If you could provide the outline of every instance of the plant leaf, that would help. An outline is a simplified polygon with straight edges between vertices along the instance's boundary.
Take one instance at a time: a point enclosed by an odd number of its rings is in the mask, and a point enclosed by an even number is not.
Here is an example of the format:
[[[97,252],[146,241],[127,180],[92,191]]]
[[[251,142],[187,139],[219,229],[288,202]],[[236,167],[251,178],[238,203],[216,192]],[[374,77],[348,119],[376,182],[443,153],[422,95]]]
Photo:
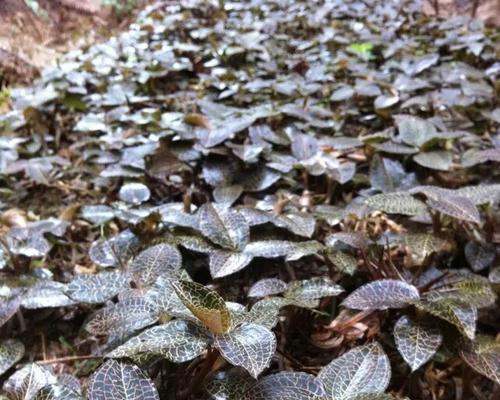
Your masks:
[[[303,213],[291,213],[287,214],[282,214],[278,215],[271,219],[272,223],[277,226],[288,230],[296,235],[301,236],[308,238],[312,237],[314,233],[316,224],[316,220],[310,215]]]
[[[249,227],[245,218],[236,210],[224,207],[218,204],[205,203],[200,209],[198,213],[200,232],[214,243],[231,250],[242,250],[248,242],[249,238]]]
[[[215,291],[211,290],[200,284],[194,282],[182,281],[171,282],[177,294],[185,306],[213,333],[222,334],[228,332],[232,325],[231,315],[224,301]]]
[[[309,374],[301,372],[282,372],[267,376],[261,379],[252,387],[244,393],[243,400],[318,400],[325,399],[325,391],[319,379]]]
[[[434,301],[451,300],[456,300],[474,307],[487,307],[494,304],[496,300],[496,295],[487,279],[478,275],[467,274],[464,276],[451,277],[437,289],[429,291],[426,295],[426,299]]]
[[[252,260],[253,256],[241,252],[221,251],[217,250],[209,253],[209,264],[211,276],[215,279],[230,275],[239,271],[246,267]]]
[[[82,395],[67,387],[57,384],[53,384],[44,387],[38,392],[34,398],[34,400],[83,400]]]
[[[430,169],[444,171],[449,171],[451,167],[453,162],[452,155],[449,151],[429,151],[427,152],[421,152],[417,154],[413,157],[413,160],[420,165]]]
[[[287,289],[288,285],[287,283],[279,279],[275,278],[268,278],[266,279],[262,279],[258,281],[250,288],[248,293],[248,297],[262,297],[274,295],[282,293]]]
[[[213,192],[214,200],[218,203],[222,204],[229,207],[240,197],[244,189],[241,185],[235,184],[236,185],[223,186],[219,186],[215,188]]]
[[[478,210],[472,201],[464,197],[454,196],[446,196],[436,200],[429,198],[426,203],[433,209],[445,215],[450,216],[459,220],[477,223],[481,223],[480,215]]]
[[[487,268],[491,266],[496,257],[496,249],[494,245],[487,243],[480,243],[469,241],[466,245],[464,250],[465,256],[467,260],[473,271],[477,272]]]
[[[212,400],[246,400],[245,394],[254,384],[254,380],[247,375],[243,376],[227,373],[220,378],[211,380],[205,387]]]
[[[372,208],[381,211],[391,214],[399,214],[412,216],[427,213],[427,206],[421,201],[413,197],[412,195],[405,192],[392,192],[394,193],[378,194],[366,199],[364,203]]]
[[[285,257],[287,261],[292,261],[297,260],[305,256],[317,253],[323,249],[323,247],[318,241],[293,242],[284,240],[263,240],[249,243],[244,249],[244,253],[256,257],[272,258],[281,257]]]
[[[479,336],[476,343],[473,344],[470,349],[463,349],[460,351],[460,355],[466,362],[469,366],[479,373],[500,385],[500,347],[497,341],[491,338],[484,336]]]
[[[93,243],[89,251],[89,255],[92,261],[99,266],[104,267],[116,267],[125,262],[127,257],[139,246],[139,240],[131,230],[127,229],[116,236],[106,240],[99,240]]]
[[[189,320],[197,320],[188,308],[186,307],[177,294],[172,284],[174,281],[169,278],[164,276],[160,276],[147,293],[148,298],[159,308],[160,312],[173,316]],[[188,274],[182,274],[181,277],[185,280],[189,280],[189,276],[185,276]]]
[[[0,376],[13,366],[23,357],[25,352],[25,348],[24,344],[20,341],[16,339],[8,339],[0,341]]]
[[[254,304],[246,318],[247,322],[253,323],[264,326],[270,329],[276,326],[278,322],[278,318],[281,308],[294,303],[288,299],[281,297],[270,297],[261,300]]]
[[[402,141],[409,145],[419,147],[436,137],[440,137],[434,125],[428,121],[420,118],[409,115],[396,115],[394,118],[398,129],[399,135]]]
[[[353,399],[360,395],[367,394],[376,394],[383,393],[387,387],[389,383],[391,372],[389,360],[382,348],[376,341],[369,344],[357,347],[337,358],[321,369],[318,378],[323,384],[328,397],[337,400],[342,400]]]
[[[38,391],[50,384],[54,384],[58,381],[51,371],[44,367],[37,364],[31,363],[20,369],[10,376],[3,386],[3,391],[6,392],[9,397],[16,400],[33,400]]]
[[[72,299],[80,302],[91,303],[103,303],[128,288],[130,279],[128,274],[127,274],[119,270],[118,271],[108,272],[102,272],[95,275],[77,275],[67,286],[65,293]]]
[[[177,247],[165,243],[161,243],[148,248],[137,255],[130,264],[129,269],[133,276],[135,281],[141,286],[139,287],[152,285],[160,275],[175,276],[182,265],[182,257]]]
[[[268,329],[263,326],[249,323],[246,323],[223,335],[216,335],[214,338],[214,346],[219,350],[221,354],[227,361],[236,366],[240,366],[245,369],[255,378],[266,368],[269,366],[272,357],[276,350],[276,339],[274,334]]]
[[[200,329],[191,323],[183,320],[175,320],[166,324],[153,327],[144,331],[131,339],[108,354],[107,357],[115,358],[130,357],[144,353],[150,353],[160,355],[173,362],[180,363],[191,360],[199,356],[208,346],[210,341],[208,336],[203,333]]]
[[[0,327],[1,327],[15,314],[18,310],[20,306],[20,300],[17,296],[16,298],[7,300],[7,301],[2,300],[0,304]]]
[[[140,368],[130,363],[114,360],[108,360],[93,374],[90,380],[88,388],[88,400],[160,400],[159,394],[153,383]]]
[[[344,291],[342,287],[336,284],[330,279],[326,277],[315,277],[310,279],[290,282],[284,295],[286,298],[293,299],[298,301],[313,300],[331,296],[336,296]]]
[[[368,236],[363,232],[335,232],[337,233],[329,234],[325,239],[326,245],[333,248],[338,241],[348,245],[356,249],[364,249],[368,247],[372,242]]]
[[[150,199],[151,194],[150,189],[145,185],[141,183],[136,182],[132,182],[124,185],[120,188],[119,192],[119,196],[120,200],[124,201],[124,202],[136,205],[140,204]]]
[[[121,336],[136,331],[154,323],[159,319],[159,312],[157,306],[151,301],[144,297],[129,297],[118,303],[110,305],[95,312],[87,323],[85,329],[90,333],[98,335],[104,335],[110,333]]]
[[[394,327],[394,336],[397,348],[403,358],[409,365],[413,372],[429,360],[436,352],[440,346],[442,341],[442,335],[439,330],[428,325],[416,322],[406,316],[402,316],[396,323]]]
[[[340,251],[328,251],[327,254],[328,259],[338,268],[338,270],[349,275],[353,275],[356,270],[357,270],[358,266],[357,261],[355,257],[347,253]]]
[[[498,203],[500,199],[500,184],[491,184],[489,185],[465,186],[460,188],[455,191],[456,196],[460,197],[464,197],[470,200],[476,205],[491,203]]]
[[[447,299],[443,300],[438,300],[434,301],[422,300],[415,303],[416,307],[450,323],[456,327],[463,334],[467,337],[472,340],[475,335],[477,315],[477,309],[459,301],[451,299]]]
[[[76,304],[73,300],[68,297],[65,293],[67,286],[59,282],[48,280],[42,280],[27,289],[21,296],[21,306],[28,309],[54,308],[67,306]]]
[[[403,281],[387,279],[375,281],[364,285],[352,292],[342,303],[343,306],[355,309],[366,310],[396,308],[404,307],[420,299],[418,290],[416,287]]]
[[[403,236],[402,243],[409,248],[412,254],[417,258],[422,261],[428,256],[440,250],[444,246],[445,242],[444,240],[434,235],[425,233],[410,233]]]

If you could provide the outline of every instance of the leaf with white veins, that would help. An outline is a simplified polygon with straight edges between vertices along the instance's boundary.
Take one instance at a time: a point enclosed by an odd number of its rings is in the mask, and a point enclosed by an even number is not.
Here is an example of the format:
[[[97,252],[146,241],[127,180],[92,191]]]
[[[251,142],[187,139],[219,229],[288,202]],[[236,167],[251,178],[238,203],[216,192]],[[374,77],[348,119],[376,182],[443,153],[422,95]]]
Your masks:
[[[198,215],[199,227],[202,234],[214,243],[231,250],[242,250],[248,242],[249,238],[249,226],[245,218],[236,210],[230,208],[226,208],[219,204],[206,203],[198,210]]]
[[[391,372],[389,359],[378,342],[374,342],[369,344],[357,347],[337,358],[321,369],[318,378],[324,385],[328,398],[338,400],[351,400],[360,395],[367,394],[379,394],[384,392],[389,383]]]
[[[386,279],[371,282],[360,287],[351,293],[342,303],[343,306],[350,308],[362,310],[373,310],[377,309],[382,310],[392,308],[399,308],[404,307],[420,299],[418,290],[415,286],[399,280]]]
[[[246,323],[223,335],[216,335],[214,339],[214,345],[220,352],[223,357],[229,362],[234,365],[243,367],[255,378],[266,368],[268,367],[273,356],[276,350],[276,339],[274,334],[268,329],[260,325]]]
[[[420,366],[427,362],[436,352],[440,346],[442,341],[442,335],[439,330],[428,325],[413,321],[408,316],[402,316],[396,323],[394,327],[394,336],[397,347],[402,357],[409,365],[413,371],[417,370]]]

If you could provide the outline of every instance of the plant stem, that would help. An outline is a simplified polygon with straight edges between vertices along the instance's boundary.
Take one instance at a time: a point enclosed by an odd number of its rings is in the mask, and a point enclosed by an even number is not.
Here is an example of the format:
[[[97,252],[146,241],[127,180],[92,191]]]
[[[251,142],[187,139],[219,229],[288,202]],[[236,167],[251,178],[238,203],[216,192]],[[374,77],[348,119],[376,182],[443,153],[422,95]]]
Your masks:
[[[217,360],[219,355],[217,350],[211,348],[209,350],[203,366],[199,371],[193,378],[188,388],[181,392],[179,397],[182,399],[188,399],[191,395],[195,393],[200,389],[201,385],[206,377],[210,372],[213,366]]]

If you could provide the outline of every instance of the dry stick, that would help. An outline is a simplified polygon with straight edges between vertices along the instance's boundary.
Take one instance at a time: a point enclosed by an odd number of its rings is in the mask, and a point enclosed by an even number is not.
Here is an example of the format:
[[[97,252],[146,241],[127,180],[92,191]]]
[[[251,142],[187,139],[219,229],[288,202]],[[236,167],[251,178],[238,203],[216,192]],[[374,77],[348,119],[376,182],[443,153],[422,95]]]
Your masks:
[[[68,356],[54,359],[44,360],[37,361],[38,364],[50,364],[61,363],[93,359],[102,359],[103,357],[104,356],[90,355],[83,355],[81,356]]]
[[[21,310],[20,308],[16,311],[16,315],[19,323],[21,333],[25,332],[27,329],[25,320]]]
[[[331,201],[333,197],[335,190],[337,186],[337,182],[333,180],[333,178],[327,175],[327,186],[326,195],[324,203],[327,204],[331,204]]]

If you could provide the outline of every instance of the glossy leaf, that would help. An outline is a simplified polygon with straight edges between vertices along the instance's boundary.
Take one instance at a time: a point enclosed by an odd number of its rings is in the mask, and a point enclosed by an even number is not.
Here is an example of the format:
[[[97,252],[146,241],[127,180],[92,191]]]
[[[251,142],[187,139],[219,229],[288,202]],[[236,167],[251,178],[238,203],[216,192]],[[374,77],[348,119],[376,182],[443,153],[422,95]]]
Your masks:
[[[249,238],[249,227],[244,217],[235,210],[223,207],[218,204],[205,203],[200,209],[198,213],[200,231],[209,239],[213,242],[225,248],[235,250],[242,250],[248,242]]]
[[[211,332],[221,334],[228,332],[232,326],[231,315],[224,301],[215,291],[211,290],[200,284],[194,282],[182,281],[172,282],[172,285],[182,302]]]
[[[379,194],[366,199],[365,203],[372,208],[381,211],[391,214],[416,215],[424,214],[427,210],[426,204],[410,195],[411,194],[400,192],[393,192],[395,193]]]
[[[344,291],[342,287],[336,284],[328,278],[324,277],[316,277],[307,280],[295,281],[290,283],[284,295],[288,298],[300,301],[319,299],[324,297],[335,296],[343,292]]]
[[[274,295],[282,293],[286,290],[288,286],[286,282],[276,278],[268,278],[257,281],[249,290],[248,295],[250,297],[262,297]]]
[[[25,351],[25,347],[22,342],[16,339],[7,339],[0,342],[0,376],[17,363],[24,355]]]
[[[46,367],[31,363],[18,370],[6,380],[3,386],[3,390],[11,399],[28,400],[33,400],[38,391],[50,384],[54,384],[58,381],[51,371]]]
[[[246,323],[223,335],[216,335],[214,339],[214,345],[220,352],[223,357],[229,362],[234,365],[243,367],[255,378],[266,368],[269,366],[272,357],[276,350],[276,339],[273,333],[268,329],[260,325]]]
[[[121,271],[114,271],[112,272],[102,272],[95,275],[80,275],[75,277],[67,286],[65,292],[71,299],[81,302],[92,303],[102,303],[123,291],[129,287],[129,276]]]
[[[239,271],[246,267],[252,260],[254,256],[240,252],[222,251],[215,250],[209,254],[209,264],[211,276],[215,279],[230,275]]]
[[[403,358],[409,365],[413,371],[417,370],[422,365],[432,358],[440,346],[442,341],[442,335],[438,329],[432,327],[428,324],[423,324],[412,320],[406,316],[402,316],[396,323],[394,327],[394,337],[398,350]]]
[[[419,147],[436,137],[438,137],[437,131],[433,124],[426,120],[416,117],[408,115],[396,115],[395,119],[398,129],[400,139],[410,145]]]
[[[246,400],[314,400],[326,399],[323,386],[319,380],[312,375],[301,372],[280,372],[280,373],[267,376],[258,381],[255,385],[245,392],[243,399]]]
[[[416,287],[403,281],[386,279],[375,281],[364,285],[352,292],[342,303],[343,306],[350,308],[364,310],[399,308],[407,306],[420,298],[418,290]]]
[[[479,373],[485,376],[500,385],[500,348],[498,344],[494,339],[480,335],[475,343],[468,349],[463,349],[460,351],[460,355],[466,362],[469,366]]]
[[[430,151],[428,152],[421,152],[413,157],[414,161],[422,166],[435,170],[445,171],[449,171],[451,168],[453,160],[452,159],[452,153],[445,151]]]
[[[466,245],[464,249],[465,256],[467,260],[473,271],[477,272],[483,270],[487,268],[492,264],[496,257],[496,251],[495,246],[485,243],[479,243],[470,241]]]
[[[148,286],[155,282],[160,275],[164,276],[166,275],[175,276],[177,272],[182,266],[182,257],[177,247],[165,243],[161,243],[150,247],[138,254],[130,264],[129,269],[133,276],[135,281],[141,286]]]
[[[88,387],[88,400],[159,400],[159,394],[152,381],[147,377],[145,373],[136,366],[122,361],[108,360],[92,375]]]
[[[297,260],[305,256],[317,253],[322,250],[322,246],[319,242],[313,241],[299,242],[295,242],[280,240],[263,240],[249,243],[244,249],[244,253],[256,257],[273,258],[280,257],[284,257],[289,261]]]
[[[419,259],[423,260],[430,255],[440,250],[444,246],[445,242],[444,240],[432,234],[422,233],[410,233],[403,236],[402,242],[410,251],[414,255]]]
[[[148,299],[139,297],[131,297],[117,303],[110,305],[95,312],[87,323],[85,328],[90,333],[98,335],[106,335],[110,333],[121,336],[143,328],[152,324],[158,320],[159,314],[157,306]]]
[[[208,337],[198,328],[189,322],[182,320],[174,320],[164,325],[160,325],[146,330],[112,351],[107,356],[113,358],[130,357],[144,353],[150,353],[162,356],[173,362],[182,363],[193,359],[200,355],[208,346],[210,341]]]
[[[119,195],[120,199],[125,202],[132,204],[137,205],[149,200],[151,193],[148,187],[141,183],[127,183],[120,188]]]
[[[468,338],[473,339],[475,335],[477,315],[477,309],[468,305],[465,303],[451,299],[452,300],[448,300],[427,301],[422,301],[415,303],[416,307],[444,320],[453,325],[463,334]]]
[[[382,348],[378,343],[374,342],[369,344],[357,347],[337,358],[321,369],[318,378],[323,384],[328,398],[335,399],[354,399],[358,396],[368,394],[379,394],[384,392],[389,383],[391,372],[389,360]]]
[[[327,254],[328,259],[334,264],[336,268],[342,272],[350,275],[354,274],[357,269],[358,265],[356,258],[351,255],[341,251],[329,251]]]
[[[478,210],[472,201],[464,197],[452,196],[444,197],[438,200],[428,199],[427,204],[433,209],[443,214],[457,219],[463,221],[478,223],[480,223],[480,215]]]

